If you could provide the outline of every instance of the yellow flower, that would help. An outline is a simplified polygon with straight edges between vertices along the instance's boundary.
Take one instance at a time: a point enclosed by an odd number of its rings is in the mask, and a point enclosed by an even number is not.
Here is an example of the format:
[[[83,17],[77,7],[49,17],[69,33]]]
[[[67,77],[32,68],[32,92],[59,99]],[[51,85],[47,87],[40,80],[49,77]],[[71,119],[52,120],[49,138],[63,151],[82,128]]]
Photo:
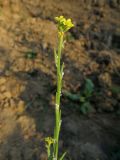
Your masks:
[[[55,20],[58,22],[62,21],[61,22],[63,21],[64,23],[65,19],[63,16],[59,16],[61,17],[55,17]]]
[[[52,137],[48,137],[46,138],[45,139],[46,145],[49,146],[54,143],[54,139]]]
[[[58,28],[59,32],[65,32],[69,30],[70,28],[74,27],[74,25],[71,20],[72,19],[65,19],[64,16],[59,16],[61,17],[55,17],[55,19],[58,25]]]

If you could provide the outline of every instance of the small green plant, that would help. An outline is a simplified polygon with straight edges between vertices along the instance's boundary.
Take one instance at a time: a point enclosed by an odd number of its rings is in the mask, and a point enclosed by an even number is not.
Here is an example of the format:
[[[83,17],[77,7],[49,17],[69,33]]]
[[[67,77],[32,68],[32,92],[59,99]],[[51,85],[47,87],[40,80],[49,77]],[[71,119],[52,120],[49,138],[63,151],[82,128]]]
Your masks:
[[[28,59],[34,60],[37,56],[37,53],[33,51],[29,51],[25,53],[25,58]]]
[[[91,102],[90,104],[90,99],[92,96],[94,90],[94,86],[93,82],[89,79],[86,79],[85,86],[84,90],[81,96],[80,97],[81,106],[80,109],[83,114],[86,114],[91,112],[93,108],[92,107]]]
[[[79,106],[80,111],[84,114],[90,113],[93,109],[91,104],[90,102],[90,98],[92,97],[94,89],[94,85],[92,81],[90,79],[86,79],[85,81],[85,85],[83,91],[79,94],[73,94],[69,92],[64,92],[64,95],[68,98],[73,101],[76,101],[80,103],[80,108]]]
[[[61,54],[62,50],[64,47],[64,36],[67,31],[74,26],[70,19],[66,19],[62,16],[58,17],[55,17],[56,23],[57,21],[58,35],[58,46],[57,50],[54,50],[55,63],[57,70],[57,89],[56,94],[55,111],[55,120],[54,137],[52,138],[48,137],[45,139],[47,151],[48,156],[48,160],[63,160],[66,154],[66,152],[59,157],[59,138],[61,126],[61,121],[62,123],[61,117],[60,100],[61,96],[62,82],[64,71],[63,73],[64,67],[64,62],[61,66]]]

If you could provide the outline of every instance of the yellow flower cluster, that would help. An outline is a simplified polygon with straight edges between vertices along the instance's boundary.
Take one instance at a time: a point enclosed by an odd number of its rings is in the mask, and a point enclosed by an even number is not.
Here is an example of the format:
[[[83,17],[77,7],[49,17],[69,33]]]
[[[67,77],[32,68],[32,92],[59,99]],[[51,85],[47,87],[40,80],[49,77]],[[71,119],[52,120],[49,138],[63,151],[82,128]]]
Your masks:
[[[48,137],[46,138],[45,139],[46,145],[49,146],[54,143],[54,139],[52,137]]]
[[[65,32],[69,30],[70,28],[74,27],[74,25],[71,20],[72,19],[65,19],[64,16],[59,16],[61,17],[55,17],[55,19],[58,24],[58,28],[59,32]]]

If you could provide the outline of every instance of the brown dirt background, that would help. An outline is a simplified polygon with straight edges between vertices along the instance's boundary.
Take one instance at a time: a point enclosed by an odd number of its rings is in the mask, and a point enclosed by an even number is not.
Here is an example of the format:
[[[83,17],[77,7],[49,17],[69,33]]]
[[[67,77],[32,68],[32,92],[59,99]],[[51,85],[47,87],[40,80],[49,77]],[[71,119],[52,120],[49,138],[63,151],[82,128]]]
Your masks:
[[[54,98],[56,87],[56,72],[54,62],[53,49],[57,44],[57,31],[54,19],[55,16],[63,15],[73,20],[75,27],[67,34],[68,40],[64,50],[62,59],[65,63],[65,72],[63,90],[75,93],[79,93],[83,85],[86,78],[91,78],[95,85],[95,91],[92,99],[93,111],[84,117],[76,108],[79,104],[68,100],[64,95],[62,98],[62,113],[63,120],[60,141],[60,153],[65,150],[67,151],[66,160],[120,160],[120,90],[116,93],[111,91],[111,87],[120,89],[120,0],[62,0],[0,0],[0,160],[47,160],[46,153],[44,146],[44,137],[52,135],[54,123]],[[29,52],[37,53],[37,57],[33,60],[24,57]],[[97,94],[99,90],[99,95]]]

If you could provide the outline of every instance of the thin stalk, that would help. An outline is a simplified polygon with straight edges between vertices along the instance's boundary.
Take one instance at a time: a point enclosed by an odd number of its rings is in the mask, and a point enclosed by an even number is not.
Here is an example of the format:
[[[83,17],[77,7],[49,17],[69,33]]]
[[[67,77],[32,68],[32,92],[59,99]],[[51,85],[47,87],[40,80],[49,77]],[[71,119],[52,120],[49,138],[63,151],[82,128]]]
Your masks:
[[[62,84],[62,80],[61,65],[61,53],[63,45],[63,34],[60,34],[59,37],[58,47],[57,58],[57,65],[56,63],[57,71],[57,86],[56,99],[55,114],[55,122],[54,137],[55,142],[54,145],[54,155],[53,155],[55,160],[58,160],[58,150],[59,140],[59,136],[61,125],[61,118],[60,103],[61,92]]]
[[[58,34],[59,38],[58,42],[58,46],[57,53],[56,50],[54,50],[55,62],[57,70],[57,86],[55,108],[55,121],[54,134],[54,138],[49,137],[45,138],[46,146],[47,149],[49,149],[48,152],[48,160],[63,160],[66,154],[66,152],[65,152],[59,157],[58,153],[59,145],[59,137],[61,126],[61,118],[60,101],[61,96],[62,82],[63,74],[64,64],[61,65],[61,54],[63,46],[64,35],[70,28],[74,27],[74,25],[71,20],[72,19],[67,19],[63,17],[65,16],[58,16],[60,17],[55,17],[56,23],[57,21]]]

